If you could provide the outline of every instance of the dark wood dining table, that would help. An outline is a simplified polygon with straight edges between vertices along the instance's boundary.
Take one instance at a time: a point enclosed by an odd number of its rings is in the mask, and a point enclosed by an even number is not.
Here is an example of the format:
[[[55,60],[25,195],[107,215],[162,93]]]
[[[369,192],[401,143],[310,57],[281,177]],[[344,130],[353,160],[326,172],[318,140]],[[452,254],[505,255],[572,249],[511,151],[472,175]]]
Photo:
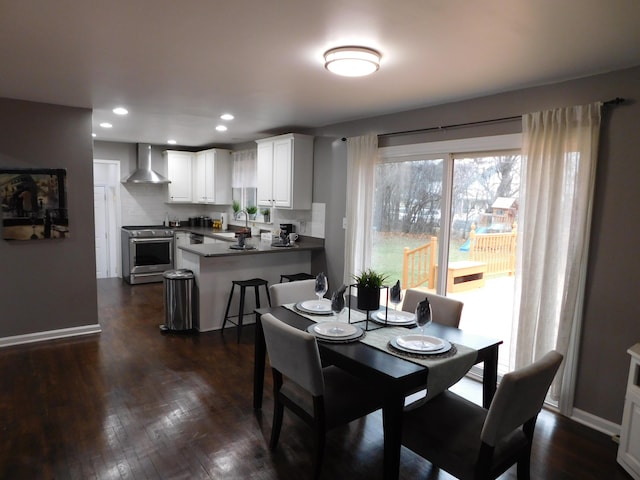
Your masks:
[[[427,382],[428,368],[400,357],[365,344],[361,342],[345,343],[318,342],[320,352],[323,362],[327,362],[378,385],[383,399],[384,456],[383,465],[383,479],[388,480],[399,478],[403,411],[406,396],[424,389]],[[476,363],[483,363],[483,405],[488,408],[496,390],[497,378],[498,348],[503,341],[466,333],[462,330],[434,323],[428,327],[428,334],[475,349],[478,353]],[[254,372],[254,409],[261,409],[263,396],[266,354],[266,347],[261,322],[261,314],[270,313],[280,320],[304,331],[313,321],[283,306],[256,309],[256,323]],[[358,324],[364,327],[364,323]]]

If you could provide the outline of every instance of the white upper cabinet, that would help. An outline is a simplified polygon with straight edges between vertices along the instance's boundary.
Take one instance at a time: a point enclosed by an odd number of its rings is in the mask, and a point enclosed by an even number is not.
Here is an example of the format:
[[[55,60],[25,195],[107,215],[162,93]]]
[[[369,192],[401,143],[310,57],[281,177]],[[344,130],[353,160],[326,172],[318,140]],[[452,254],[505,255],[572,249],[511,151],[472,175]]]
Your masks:
[[[168,184],[168,202],[191,203],[193,200],[192,178],[193,174],[193,160],[194,154],[190,152],[174,151],[165,151],[163,154],[167,161],[167,175],[171,183]]]
[[[197,152],[195,159],[195,163],[193,181],[193,202],[207,204],[232,204],[231,193],[231,154],[229,150],[213,149],[204,151]]]
[[[287,134],[256,141],[257,145],[257,202],[259,206],[303,210],[311,209],[313,178],[313,136],[294,134]]]
[[[168,189],[169,195],[168,202],[177,203],[224,204],[231,204],[231,155],[229,150],[212,149],[199,152],[167,151],[163,152],[167,162],[168,177],[171,182]]]

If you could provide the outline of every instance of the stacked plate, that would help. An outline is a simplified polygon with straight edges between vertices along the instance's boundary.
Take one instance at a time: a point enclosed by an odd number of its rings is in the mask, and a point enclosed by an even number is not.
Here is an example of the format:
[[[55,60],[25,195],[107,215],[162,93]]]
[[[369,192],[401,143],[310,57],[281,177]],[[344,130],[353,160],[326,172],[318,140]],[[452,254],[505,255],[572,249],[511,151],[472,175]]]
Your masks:
[[[307,329],[308,332],[316,336],[320,340],[324,341],[341,343],[355,341],[362,337],[364,335],[364,331],[359,327],[351,324],[340,322],[322,322],[320,323],[312,324]]]
[[[432,355],[444,353],[451,349],[451,343],[446,340],[431,336],[419,334],[410,334],[406,335],[401,335],[389,341],[391,345],[398,350],[409,353],[427,355]]]
[[[381,324],[385,324],[393,326],[411,326],[415,325],[415,314],[408,312],[392,310],[384,311],[386,310],[379,310],[372,315],[371,319],[375,322]]]
[[[300,302],[295,305],[295,308],[301,312],[309,314],[322,315],[332,315],[331,304],[330,300],[326,299],[320,300],[309,300]]]

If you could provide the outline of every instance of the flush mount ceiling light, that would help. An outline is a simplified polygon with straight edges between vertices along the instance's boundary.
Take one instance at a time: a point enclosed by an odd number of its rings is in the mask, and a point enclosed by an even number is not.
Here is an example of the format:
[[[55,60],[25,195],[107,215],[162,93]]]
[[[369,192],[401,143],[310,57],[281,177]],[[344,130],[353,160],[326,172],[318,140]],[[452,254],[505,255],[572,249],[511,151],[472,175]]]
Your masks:
[[[129,113],[127,109],[123,107],[117,107],[112,110],[113,112],[114,113],[118,115],[126,115]]]
[[[331,72],[339,75],[352,77],[370,75],[379,69],[381,54],[377,51],[371,48],[355,46],[345,46],[331,49],[324,53],[325,64],[325,68]]]
[[[227,127],[223,125],[219,125],[214,128],[218,131],[221,132],[227,131]]]

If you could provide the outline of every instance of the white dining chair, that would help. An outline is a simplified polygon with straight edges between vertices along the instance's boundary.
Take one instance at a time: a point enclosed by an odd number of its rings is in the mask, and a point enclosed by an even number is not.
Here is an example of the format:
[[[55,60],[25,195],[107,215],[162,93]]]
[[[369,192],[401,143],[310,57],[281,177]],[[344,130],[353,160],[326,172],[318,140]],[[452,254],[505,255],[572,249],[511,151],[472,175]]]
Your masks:
[[[402,306],[402,310],[406,312],[415,312],[418,303],[426,298],[431,305],[432,317],[433,322],[458,328],[460,323],[461,315],[464,304],[458,300],[417,289],[407,289],[404,296],[404,300]]]
[[[529,480],[530,455],[536,420],[541,409],[547,392],[564,356],[553,350],[539,360],[528,366],[504,375],[488,410],[449,391],[443,393],[415,409],[405,411],[403,418],[402,445],[431,462],[435,469],[441,468],[459,479],[480,480],[495,479],[517,462],[517,479]]]
[[[354,376],[342,369],[334,366],[322,367],[317,341],[313,335],[288,325],[270,314],[263,314],[261,320],[268,354],[273,373],[274,409],[270,448],[275,449],[279,439],[285,407],[313,427],[315,447],[313,479],[318,477],[322,463],[326,432],[336,427],[341,426],[382,408],[384,396],[373,384]]]
[[[309,300],[317,298],[315,292],[315,279],[314,279],[280,283],[270,285],[269,290],[272,307]]]

